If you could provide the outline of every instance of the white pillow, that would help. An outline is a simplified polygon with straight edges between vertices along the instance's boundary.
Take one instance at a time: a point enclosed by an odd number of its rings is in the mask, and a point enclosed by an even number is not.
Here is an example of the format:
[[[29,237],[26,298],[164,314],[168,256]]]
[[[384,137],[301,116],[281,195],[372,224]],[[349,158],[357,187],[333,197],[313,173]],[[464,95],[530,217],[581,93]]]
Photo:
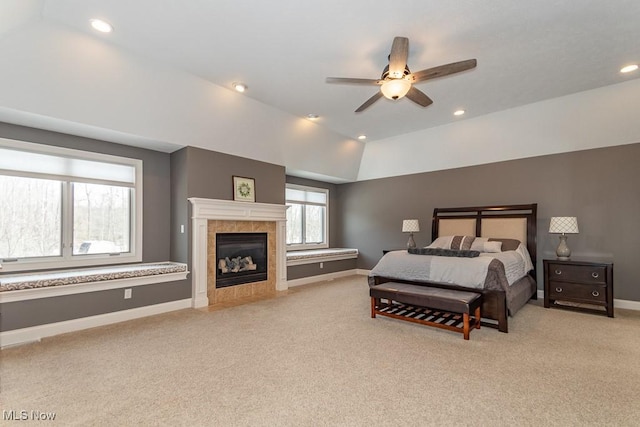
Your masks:
[[[502,252],[502,242],[496,241],[488,241],[488,238],[476,238],[473,242],[471,246],[471,250],[474,250],[485,253],[497,253]]]
[[[427,248],[432,248],[449,249],[453,236],[441,236],[435,240],[429,245],[425,247]]]

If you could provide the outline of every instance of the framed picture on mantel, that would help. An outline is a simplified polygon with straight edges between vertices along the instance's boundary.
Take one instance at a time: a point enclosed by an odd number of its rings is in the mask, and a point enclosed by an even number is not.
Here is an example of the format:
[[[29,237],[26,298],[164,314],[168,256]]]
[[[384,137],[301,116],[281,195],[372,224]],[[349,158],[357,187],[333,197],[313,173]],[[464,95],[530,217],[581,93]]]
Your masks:
[[[233,176],[234,201],[240,201],[255,202],[255,180],[251,178],[237,176]]]

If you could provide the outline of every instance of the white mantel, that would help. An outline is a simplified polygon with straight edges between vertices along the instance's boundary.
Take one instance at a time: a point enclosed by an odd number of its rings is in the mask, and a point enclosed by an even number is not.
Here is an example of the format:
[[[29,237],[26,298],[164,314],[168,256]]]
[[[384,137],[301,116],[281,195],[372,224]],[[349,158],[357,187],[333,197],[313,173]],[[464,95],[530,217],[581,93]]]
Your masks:
[[[276,251],[277,257],[276,272],[276,290],[280,291],[288,289],[286,273],[286,206],[273,204],[242,202],[224,200],[197,198],[187,198],[192,205],[192,307],[196,308],[208,306],[207,288],[208,220],[255,221],[271,221],[276,222]]]

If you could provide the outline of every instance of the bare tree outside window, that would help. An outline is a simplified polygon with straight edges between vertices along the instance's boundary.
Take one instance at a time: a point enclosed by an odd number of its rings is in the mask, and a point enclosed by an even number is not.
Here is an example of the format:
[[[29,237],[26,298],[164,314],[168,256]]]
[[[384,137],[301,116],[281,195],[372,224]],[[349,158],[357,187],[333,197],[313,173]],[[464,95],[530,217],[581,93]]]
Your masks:
[[[130,188],[122,187],[83,183],[73,183],[73,255],[101,253],[128,252],[130,243]]]
[[[60,181],[0,175],[0,258],[25,258],[55,256],[60,256],[62,251],[61,220],[62,194],[62,185]]]
[[[286,213],[287,222],[286,233],[286,244],[303,244],[302,231],[303,230],[302,223],[302,205],[298,204],[292,204],[290,203],[286,205],[289,206]]]

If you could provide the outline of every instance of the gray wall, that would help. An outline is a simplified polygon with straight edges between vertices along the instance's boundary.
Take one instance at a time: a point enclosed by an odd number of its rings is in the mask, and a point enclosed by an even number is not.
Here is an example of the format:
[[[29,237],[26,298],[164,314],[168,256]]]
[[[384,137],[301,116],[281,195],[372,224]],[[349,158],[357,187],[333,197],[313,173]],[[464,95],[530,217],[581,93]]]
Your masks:
[[[93,292],[7,303],[1,304],[1,326],[0,330],[5,331],[58,322],[157,304],[191,298],[191,288],[185,285],[185,281],[177,281],[133,287],[131,299],[124,299],[124,289],[115,289]]]
[[[169,261],[171,256],[169,227],[171,223],[170,214],[170,158],[168,154],[91,139],[13,125],[0,122],[0,137],[120,156],[143,160],[143,262]],[[187,298],[192,295],[189,280],[133,288],[133,299],[124,300],[122,289],[1,304],[0,308],[1,322],[0,327],[2,331],[111,312]]]
[[[255,179],[256,201],[260,203],[284,204],[285,168],[277,165],[193,147],[186,147],[171,154],[171,175],[172,179],[171,188],[172,203],[171,210],[172,214],[171,229],[171,255],[173,260],[187,263],[191,266],[191,208],[187,198],[194,197],[227,200],[233,200],[233,176],[241,176]],[[180,225],[184,225],[185,233],[180,233]]]
[[[169,232],[170,216],[170,159],[168,154],[97,140],[42,130],[8,124],[0,122],[0,137],[18,140],[112,155],[139,159],[143,160],[143,189],[144,193],[143,208],[143,262],[166,261],[170,259],[170,236]]]
[[[320,262],[287,267],[287,280],[292,280],[314,276],[344,271],[349,270],[353,270],[357,268],[357,259],[337,260],[339,261],[322,262],[323,266],[321,269]]]
[[[558,236],[548,234],[549,219],[553,216],[577,216],[581,234],[569,236],[568,242],[573,258],[594,257],[614,260],[614,292],[617,299],[640,301],[640,265],[637,261],[640,238],[638,223],[640,216],[640,166],[640,144],[621,146],[530,158],[449,170],[387,178],[339,185],[337,189],[341,208],[342,246],[359,248],[358,268],[371,269],[382,255],[382,250],[406,247],[407,236],[401,232],[402,219],[419,218],[421,231],[414,236],[418,245],[427,245],[431,239],[431,216],[435,207],[538,203],[538,288],[543,287],[542,258],[555,258]]]

